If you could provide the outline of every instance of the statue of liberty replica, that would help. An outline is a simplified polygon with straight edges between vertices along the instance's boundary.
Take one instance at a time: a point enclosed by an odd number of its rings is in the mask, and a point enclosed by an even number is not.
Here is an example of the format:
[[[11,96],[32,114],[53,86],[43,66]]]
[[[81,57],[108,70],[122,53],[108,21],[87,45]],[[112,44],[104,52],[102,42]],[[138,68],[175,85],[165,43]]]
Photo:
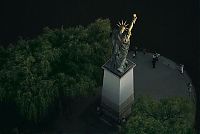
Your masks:
[[[101,98],[101,104],[100,108],[104,116],[102,117],[107,117],[112,119],[120,123],[122,120],[126,120],[126,118],[130,115],[132,106],[134,99],[134,71],[133,71],[136,66],[136,64],[131,61],[132,60],[127,59],[128,49],[129,51],[131,32],[132,30],[137,18],[136,14],[133,14],[133,18],[131,23],[130,26],[123,21],[118,24],[118,29],[114,29],[113,31],[112,38],[112,44],[113,46],[111,59],[106,62],[102,67],[104,69],[103,82]]]
[[[112,69],[116,69],[121,73],[123,73],[127,66],[128,62],[126,57],[127,57],[128,52],[130,44],[130,42],[131,32],[135,23],[137,18],[136,14],[133,14],[133,19],[129,27],[128,26],[127,28],[128,24],[126,24],[126,20],[124,23],[122,19],[122,22],[116,25],[120,28],[119,29],[115,29],[113,30],[112,39],[113,48],[112,49],[111,66]]]

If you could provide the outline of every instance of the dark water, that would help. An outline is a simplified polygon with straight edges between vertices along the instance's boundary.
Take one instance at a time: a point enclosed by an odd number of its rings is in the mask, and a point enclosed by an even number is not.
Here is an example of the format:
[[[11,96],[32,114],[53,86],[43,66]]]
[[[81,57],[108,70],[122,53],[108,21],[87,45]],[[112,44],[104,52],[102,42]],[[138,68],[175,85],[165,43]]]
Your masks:
[[[138,17],[136,28],[134,32],[134,40],[133,42],[139,46],[155,50],[159,53],[179,63],[185,64],[187,69],[194,80],[196,80],[197,61],[198,29],[198,21],[197,17],[198,13],[198,0],[97,0],[53,0],[55,1],[47,0],[1,0],[0,5],[0,43],[4,45],[8,44],[10,42],[15,42],[20,35],[26,38],[32,38],[39,34],[45,26],[52,28],[61,27],[63,24],[65,27],[79,25],[86,25],[98,18],[109,18],[114,26],[117,21],[123,19],[130,21],[132,13],[137,13]]]

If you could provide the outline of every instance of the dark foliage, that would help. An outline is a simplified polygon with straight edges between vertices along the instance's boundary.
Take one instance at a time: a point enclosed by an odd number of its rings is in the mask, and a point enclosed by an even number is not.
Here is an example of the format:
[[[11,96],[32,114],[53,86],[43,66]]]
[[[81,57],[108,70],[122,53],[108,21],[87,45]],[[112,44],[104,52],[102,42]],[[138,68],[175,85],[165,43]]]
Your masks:
[[[109,20],[100,20],[100,19],[86,27],[81,26],[70,28],[53,29],[45,28],[43,34],[32,40],[25,40],[21,39],[16,43],[15,47],[11,46],[6,49],[2,47],[0,49],[0,102],[3,104],[7,104],[11,103],[15,106],[16,112],[18,112],[24,120],[38,124],[48,115],[50,109],[56,105],[56,104],[64,99],[61,98],[72,97],[87,96],[93,94],[95,90],[101,85],[101,81],[102,71],[101,67],[109,58],[111,51],[111,43],[109,39],[111,29]]]
[[[194,120],[194,105],[191,101],[184,98],[173,98],[163,99],[159,101],[157,101],[151,98],[145,97],[144,97],[137,99],[133,107],[133,110],[132,115],[125,125],[122,126],[122,133],[127,134],[194,134],[193,126]]]

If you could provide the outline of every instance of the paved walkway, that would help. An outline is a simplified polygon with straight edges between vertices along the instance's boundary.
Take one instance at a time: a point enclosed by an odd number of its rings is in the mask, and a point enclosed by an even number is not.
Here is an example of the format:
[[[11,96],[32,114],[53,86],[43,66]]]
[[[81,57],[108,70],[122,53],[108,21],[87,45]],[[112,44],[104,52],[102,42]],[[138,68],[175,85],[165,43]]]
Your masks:
[[[181,96],[185,97],[189,96],[188,88],[187,83],[191,82],[191,80],[185,71],[183,75],[178,71],[177,64],[174,62],[166,58],[161,55],[159,58],[159,60],[156,64],[156,68],[154,69],[153,70],[152,63],[152,53],[146,53],[145,56],[142,52],[138,52],[137,56],[133,59],[133,52],[129,52],[128,58],[134,62],[135,64],[136,62],[136,67],[134,68],[135,90],[135,97],[137,98],[138,96],[145,95],[160,99],[160,98],[174,96]],[[194,89],[191,90],[194,91]]]

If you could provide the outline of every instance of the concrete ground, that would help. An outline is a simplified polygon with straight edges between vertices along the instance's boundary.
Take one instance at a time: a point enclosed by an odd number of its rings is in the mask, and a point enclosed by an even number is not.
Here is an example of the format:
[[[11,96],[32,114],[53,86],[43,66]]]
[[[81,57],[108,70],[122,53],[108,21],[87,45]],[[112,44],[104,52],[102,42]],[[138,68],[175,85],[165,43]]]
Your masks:
[[[173,96],[178,96],[189,97],[189,95],[187,83],[191,82],[191,80],[188,75],[186,71],[184,71],[184,74],[181,74],[176,63],[166,58],[161,55],[159,58],[159,60],[156,64],[156,68],[154,69],[153,70],[152,63],[152,53],[148,53],[144,54],[142,52],[138,52],[135,58],[133,58],[133,52],[129,52],[128,59],[129,59],[135,63],[136,63],[136,67],[134,69],[134,74],[135,92],[135,96],[136,98],[142,95],[153,96],[151,97],[159,99],[161,98]],[[194,89],[191,90],[194,91]],[[193,91],[192,94],[194,93]]]

